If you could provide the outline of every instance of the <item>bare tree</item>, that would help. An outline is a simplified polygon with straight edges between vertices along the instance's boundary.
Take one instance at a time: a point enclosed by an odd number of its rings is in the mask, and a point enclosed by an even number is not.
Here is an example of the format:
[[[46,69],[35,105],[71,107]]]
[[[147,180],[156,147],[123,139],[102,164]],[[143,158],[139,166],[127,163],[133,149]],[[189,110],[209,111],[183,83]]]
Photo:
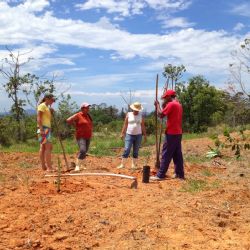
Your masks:
[[[230,71],[233,78],[240,87],[243,93],[250,98],[250,94],[249,89],[246,88],[247,84],[247,79],[249,79],[250,71],[250,38],[246,38],[242,44],[241,45],[239,49],[232,52],[232,55],[235,60],[235,62],[230,64]]]

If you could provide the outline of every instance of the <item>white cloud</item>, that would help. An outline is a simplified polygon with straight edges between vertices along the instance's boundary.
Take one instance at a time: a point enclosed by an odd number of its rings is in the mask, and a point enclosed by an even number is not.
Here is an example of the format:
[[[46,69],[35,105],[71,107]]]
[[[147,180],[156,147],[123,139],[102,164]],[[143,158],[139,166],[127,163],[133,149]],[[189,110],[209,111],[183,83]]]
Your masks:
[[[230,12],[237,15],[243,16],[250,17],[250,3],[249,1],[241,4],[238,4],[233,7]]]
[[[34,12],[38,12],[43,10],[50,5],[49,0],[25,0],[23,4],[18,7],[23,8],[27,10],[27,11]]]
[[[233,29],[235,31],[241,31],[244,27],[245,29],[245,25],[241,23],[237,23]]]
[[[165,19],[162,23],[163,28],[171,28],[175,27],[182,28],[186,28],[191,27],[195,25],[195,23],[188,22],[186,18],[180,17],[176,17],[178,18],[165,18]]]
[[[183,64],[189,64],[191,69],[195,69],[197,65],[205,71],[216,70],[216,72],[220,72],[225,69],[231,59],[230,52],[238,42],[240,37],[230,35],[223,31],[214,31],[196,30],[192,28],[177,31],[163,35],[153,34],[132,34],[117,27],[111,24],[107,18],[102,18],[98,23],[87,23],[79,20],[63,19],[56,18],[50,12],[46,12],[44,15],[38,16],[18,7],[9,7],[6,3],[0,2],[0,44],[28,44],[36,42],[54,45],[46,45],[51,54],[56,45],[68,45],[110,51],[113,58],[120,59],[130,59],[135,57],[148,58],[155,60],[162,58],[168,59],[170,57],[175,58]],[[51,59],[47,60],[50,65],[57,62],[65,64],[73,65],[73,61],[60,58]],[[47,54],[43,51],[43,55]]]
[[[142,14],[142,10],[147,7],[157,10],[168,10],[173,11],[186,9],[191,3],[191,0],[89,0],[81,4],[77,4],[76,7],[82,10],[97,9],[104,9],[109,13],[117,13],[121,15],[122,16],[128,16],[138,14]]]

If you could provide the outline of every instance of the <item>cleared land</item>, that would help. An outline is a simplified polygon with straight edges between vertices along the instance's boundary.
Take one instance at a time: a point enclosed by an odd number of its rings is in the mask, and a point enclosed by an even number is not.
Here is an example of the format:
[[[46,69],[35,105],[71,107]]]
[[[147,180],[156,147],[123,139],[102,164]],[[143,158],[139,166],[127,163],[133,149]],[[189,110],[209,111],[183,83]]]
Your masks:
[[[56,192],[55,178],[45,178],[39,167],[38,154],[26,153],[0,153],[0,249],[75,249],[200,249],[250,249],[250,156],[249,151],[244,153],[242,160],[238,161],[232,158],[233,154],[229,151],[225,152],[226,158],[215,160],[206,160],[204,156],[208,149],[207,145],[214,145],[210,139],[194,139],[183,142],[183,149],[186,160],[185,165],[187,180],[182,181],[169,178],[163,182],[145,184],[141,183],[141,170],[133,171],[126,169],[117,171],[116,167],[119,162],[118,156],[122,151],[116,149],[117,157],[104,157],[98,158],[90,155],[87,159],[88,172],[110,172],[138,176],[138,189],[130,189],[131,181],[118,178],[104,177],[76,177],[62,178],[61,193]],[[146,163],[153,167],[154,160],[153,156],[148,159],[141,157],[140,167]],[[170,166],[169,176],[173,173],[173,166]],[[68,155],[69,161],[74,159],[74,155]],[[57,161],[57,155],[53,155],[55,164]],[[154,152],[154,146],[147,149]]]

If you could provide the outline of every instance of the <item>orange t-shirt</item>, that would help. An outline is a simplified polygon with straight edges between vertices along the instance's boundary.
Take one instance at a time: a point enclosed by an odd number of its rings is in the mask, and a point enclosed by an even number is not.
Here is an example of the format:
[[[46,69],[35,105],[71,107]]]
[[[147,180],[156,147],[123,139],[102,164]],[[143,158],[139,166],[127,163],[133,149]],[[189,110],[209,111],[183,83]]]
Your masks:
[[[76,134],[76,139],[84,138],[85,139],[89,139],[92,137],[93,125],[91,116],[88,114],[84,114],[81,112],[77,112],[73,117],[73,121],[75,121],[76,131],[75,136]]]

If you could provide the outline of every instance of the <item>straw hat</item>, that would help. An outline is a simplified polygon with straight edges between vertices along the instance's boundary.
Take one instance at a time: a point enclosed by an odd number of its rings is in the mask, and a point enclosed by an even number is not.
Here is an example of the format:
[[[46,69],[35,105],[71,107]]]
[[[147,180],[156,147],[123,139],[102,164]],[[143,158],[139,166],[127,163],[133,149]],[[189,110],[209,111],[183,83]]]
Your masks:
[[[135,111],[139,111],[143,110],[143,108],[141,104],[142,103],[137,102],[134,102],[134,103],[130,105],[130,108]]]

